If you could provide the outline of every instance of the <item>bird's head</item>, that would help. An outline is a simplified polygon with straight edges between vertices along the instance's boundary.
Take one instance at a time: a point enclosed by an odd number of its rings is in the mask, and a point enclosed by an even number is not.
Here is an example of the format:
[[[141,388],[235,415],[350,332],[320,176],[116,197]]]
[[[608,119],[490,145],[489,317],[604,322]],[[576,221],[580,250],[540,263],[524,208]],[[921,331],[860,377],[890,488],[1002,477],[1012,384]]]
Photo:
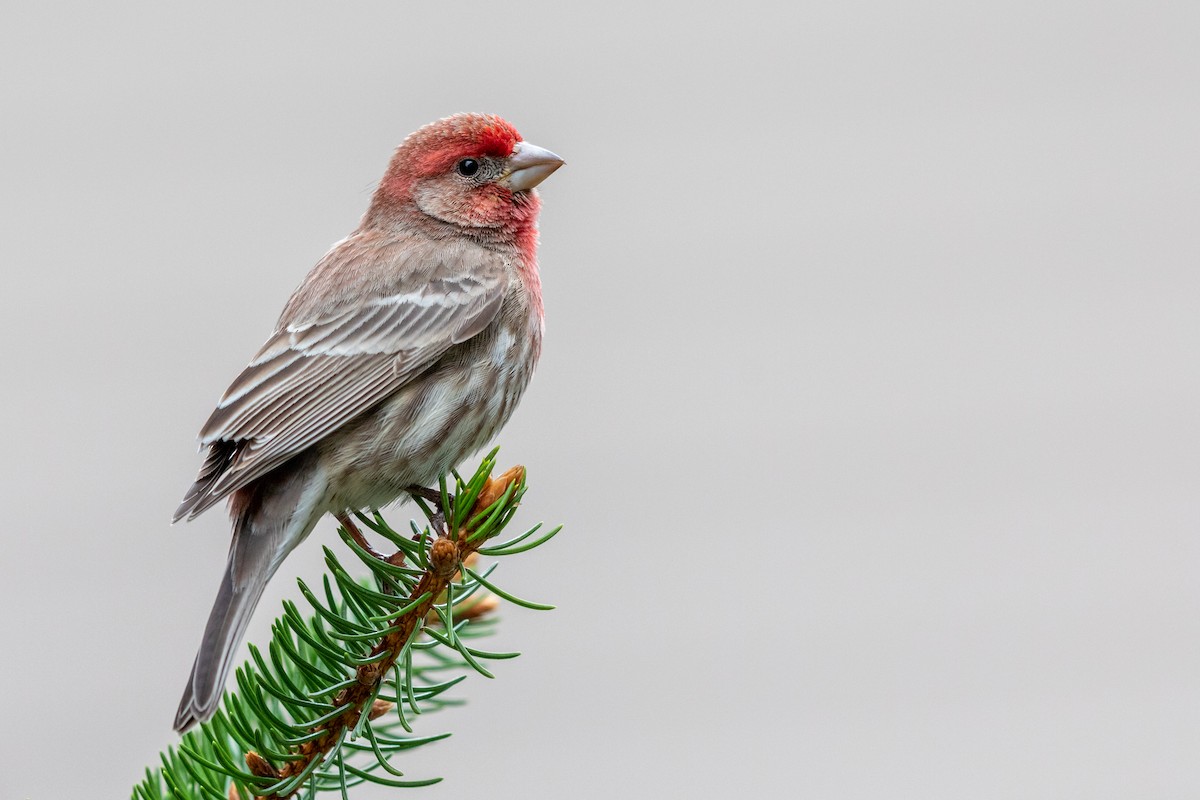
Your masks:
[[[539,205],[533,188],[561,166],[564,160],[549,151],[525,142],[513,126],[496,115],[460,114],[431,123],[408,136],[395,153],[377,191],[370,212],[383,212],[384,218],[418,211],[429,217],[489,236],[504,233],[516,234],[534,225]]]

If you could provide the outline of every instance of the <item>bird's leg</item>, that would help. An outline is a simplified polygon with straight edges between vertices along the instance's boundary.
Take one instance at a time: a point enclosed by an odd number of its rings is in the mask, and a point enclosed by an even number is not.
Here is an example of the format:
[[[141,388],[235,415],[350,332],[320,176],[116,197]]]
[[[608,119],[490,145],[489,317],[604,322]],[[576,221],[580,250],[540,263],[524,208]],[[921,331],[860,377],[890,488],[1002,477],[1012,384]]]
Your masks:
[[[439,490],[417,485],[411,485],[406,490],[409,494],[415,497],[419,497],[430,502],[441,503],[441,494]],[[453,495],[449,499],[453,504]]]
[[[380,561],[392,564],[396,554],[389,556],[375,550],[365,537],[346,511],[334,515],[338,521],[347,531],[355,542],[360,547],[370,555]],[[402,552],[399,554],[402,559]]]
[[[405,490],[414,498],[427,501],[434,504],[432,512],[422,504],[420,504],[425,512],[435,535],[446,531],[446,514],[448,510],[441,507],[442,496],[439,490],[417,485],[412,485]],[[450,508],[454,506],[454,496],[450,495],[446,498]]]

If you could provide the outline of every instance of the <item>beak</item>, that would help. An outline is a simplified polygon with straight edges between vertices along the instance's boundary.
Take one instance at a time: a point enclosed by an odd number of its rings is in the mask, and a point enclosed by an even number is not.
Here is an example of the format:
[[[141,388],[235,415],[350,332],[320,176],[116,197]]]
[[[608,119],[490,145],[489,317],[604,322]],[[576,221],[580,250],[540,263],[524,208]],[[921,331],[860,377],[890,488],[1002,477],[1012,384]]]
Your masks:
[[[509,173],[499,182],[513,191],[526,191],[535,187],[565,163],[563,159],[549,151],[526,142],[517,142],[508,161]]]

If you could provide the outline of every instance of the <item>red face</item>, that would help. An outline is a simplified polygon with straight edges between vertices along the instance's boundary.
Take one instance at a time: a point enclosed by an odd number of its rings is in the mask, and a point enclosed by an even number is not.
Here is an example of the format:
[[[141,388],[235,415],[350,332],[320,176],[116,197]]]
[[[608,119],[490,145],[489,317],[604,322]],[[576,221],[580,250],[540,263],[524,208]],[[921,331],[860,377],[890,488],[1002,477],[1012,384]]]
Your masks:
[[[405,166],[418,176],[428,178],[447,171],[461,159],[503,159],[511,156],[515,145],[523,139],[511,124],[494,115],[457,115],[424,127],[411,135],[401,148],[401,152],[411,148],[411,154],[406,160]]]
[[[524,142],[518,131],[502,119],[493,115],[461,114],[436,122],[413,133],[398,149],[381,184],[377,200],[402,213],[414,207],[426,215],[494,239],[533,229],[539,203],[531,189],[563,163],[556,155]]]

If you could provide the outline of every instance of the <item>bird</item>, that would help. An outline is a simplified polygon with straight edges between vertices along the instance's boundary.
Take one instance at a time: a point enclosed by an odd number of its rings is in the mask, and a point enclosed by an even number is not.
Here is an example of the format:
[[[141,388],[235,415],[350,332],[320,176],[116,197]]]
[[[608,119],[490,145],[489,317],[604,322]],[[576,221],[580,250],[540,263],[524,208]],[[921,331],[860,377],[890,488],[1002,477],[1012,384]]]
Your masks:
[[[322,516],[380,507],[408,496],[487,444],[508,420],[529,382],[542,348],[544,313],[537,255],[540,200],[534,188],[565,163],[558,155],[525,141],[510,123],[496,115],[469,113],[444,117],[409,134],[395,151],[357,228],[325,253],[292,294],[267,341],[231,383],[199,434],[204,463],[171,520],[191,519],[227,499],[233,532],[225,569],[173,726],[180,732],[213,716],[238,646],[267,583],[288,554],[308,536]]]

